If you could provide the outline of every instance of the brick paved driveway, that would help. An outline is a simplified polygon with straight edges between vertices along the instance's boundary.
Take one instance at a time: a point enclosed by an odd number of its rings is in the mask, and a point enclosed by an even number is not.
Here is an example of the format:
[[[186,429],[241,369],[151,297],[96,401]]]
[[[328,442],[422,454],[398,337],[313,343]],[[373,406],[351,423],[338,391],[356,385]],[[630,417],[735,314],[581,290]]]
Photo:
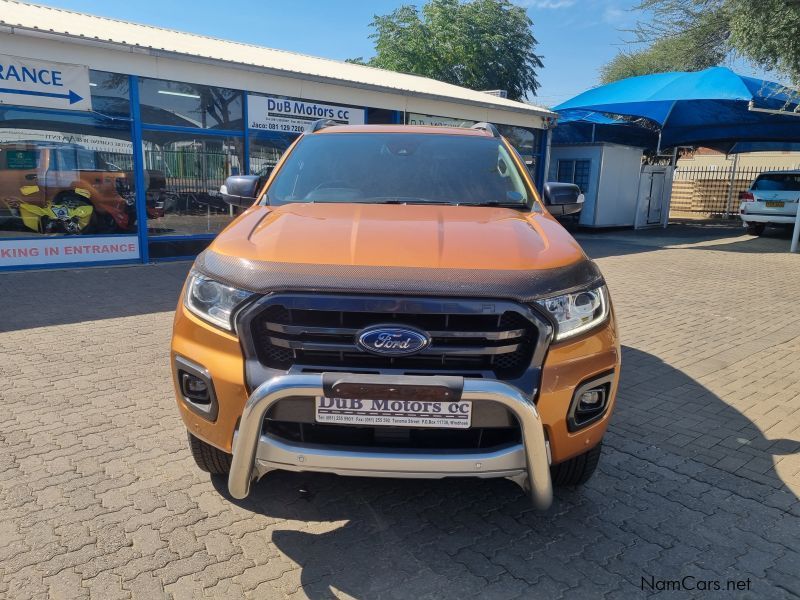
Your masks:
[[[752,239],[733,229],[680,227],[658,232],[583,235],[580,240],[606,273],[620,318],[624,348],[623,385],[598,475],[582,490],[558,492],[554,507],[543,515],[530,510],[513,484],[503,481],[404,482],[276,473],[264,479],[245,503],[225,499],[224,482],[214,481],[193,466],[172,396],[167,360],[172,308],[188,264],[0,275],[0,597],[192,598],[197,597],[512,598],[643,598],[642,577],[691,582],[740,580],[751,589],[735,595],[752,598],[788,598],[800,595],[800,309],[800,256],[784,255],[787,239]],[[664,596],[732,597],[734,593],[695,591]]]

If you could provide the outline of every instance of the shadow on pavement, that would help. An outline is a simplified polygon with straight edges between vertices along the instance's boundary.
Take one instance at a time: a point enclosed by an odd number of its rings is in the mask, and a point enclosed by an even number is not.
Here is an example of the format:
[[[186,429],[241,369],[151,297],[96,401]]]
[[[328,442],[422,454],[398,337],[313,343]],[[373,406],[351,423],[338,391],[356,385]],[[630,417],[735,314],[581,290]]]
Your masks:
[[[579,230],[571,232],[590,257],[596,259],[611,256],[619,256],[672,248],[751,253],[788,253],[791,239],[791,230],[778,227],[769,227],[763,235],[758,237],[747,235],[743,228],[726,224],[710,223],[684,223],[671,224],[667,229],[660,228],[636,230],[628,229]]]
[[[695,381],[651,355],[626,346],[624,350],[622,390],[597,474],[584,488],[558,490],[553,507],[543,514],[532,509],[516,486],[505,480],[458,479],[434,481],[349,478],[330,475],[272,472],[253,486],[249,499],[235,502],[239,507],[268,516],[305,522],[308,531],[282,530],[279,522],[265,537],[302,568],[303,591],[312,598],[331,598],[339,591],[357,598],[390,597],[462,598],[466,596],[552,598],[568,592],[570,597],[598,597],[598,590],[620,599],[642,594],[642,577],[728,579],[752,578],[754,597],[789,597],[800,592],[799,574],[776,559],[795,542],[799,500],[771,468],[760,481],[743,478],[724,468],[706,464],[708,434],[719,433],[718,423],[748,442],[748,452],[771,461],[774,454],[797,452],[800,444],[786,440],[767,440],[752,422]],[[639,425],[655,414],[673,414],[673,423],[659,426],[665,440],[690,426],[682,417],[696,415],[697,438],[676,449]],[[750,546],[765,550],[770,560],[752,561],[741,558]],[[682,390],[667,402],[652,390]],[[214,478],[215,488],[228,498],[225,479]]]
[[[124,266],[0,273],[0,288],[4,306],[15,308],[5,313],[0,323],[0,332],[74,323],[82,323],[106,319],[147,314],[174,310],[185,278],[192,263],[187,261],[138,266]]]

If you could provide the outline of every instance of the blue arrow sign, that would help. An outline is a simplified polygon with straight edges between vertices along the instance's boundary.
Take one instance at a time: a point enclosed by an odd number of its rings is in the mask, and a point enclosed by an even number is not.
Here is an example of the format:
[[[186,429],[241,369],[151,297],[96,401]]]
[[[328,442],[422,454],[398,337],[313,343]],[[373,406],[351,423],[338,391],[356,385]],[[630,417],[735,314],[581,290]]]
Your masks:
[[[50,92],[45,92],[30,90],[25,90],[6,88],[0,88],[0,93],[15,94],[27,95],[63,99],[68,100],[70,105],[71,105],[84,99],[72,90],[65,94],[61,94]]]

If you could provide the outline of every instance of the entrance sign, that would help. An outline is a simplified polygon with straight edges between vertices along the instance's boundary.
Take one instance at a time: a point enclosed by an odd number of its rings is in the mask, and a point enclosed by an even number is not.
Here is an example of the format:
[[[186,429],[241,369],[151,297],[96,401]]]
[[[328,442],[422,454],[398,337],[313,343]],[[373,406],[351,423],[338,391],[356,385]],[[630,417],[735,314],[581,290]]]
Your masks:
[[[299,134],[306,130],[309,125],[319,119],[329,119],[342,124],[364,124],[364,109],[324,104],[293,99],[248,95],[247,101],[249,128],[256,130],[270,131]]]
[[[43,61],[0,54],[0,104],[11,104],[54,109],[91,110],[91,102],[88,66],[72,65],[48,61]]]
[[[138,260],[140,256],[138,237],[114,235],[101,237],[76,237],[52,239],[33,238],[29,240],[0,240],[0,267],[26,266],[52,264],[96,262],[126,260]]]

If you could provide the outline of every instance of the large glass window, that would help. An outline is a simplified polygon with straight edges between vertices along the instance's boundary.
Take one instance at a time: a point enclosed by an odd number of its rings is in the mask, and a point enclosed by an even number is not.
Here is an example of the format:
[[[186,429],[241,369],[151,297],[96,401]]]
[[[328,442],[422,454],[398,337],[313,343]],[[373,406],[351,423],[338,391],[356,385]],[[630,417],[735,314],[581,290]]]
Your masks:
[[[541,183],[538,179],[538,171],[542,158],[541,154],[543,130],[510,125],[497,124],[498,130],[518,152],[525,163],[530,173],[537,185]],[[412,125],[458,127],[470,127],[476,124],[476,121],[456,118],[414,113],[406,113],[406,123]]]
[[[571,160],[558,160],[557,165],[557,181],[563,183],[572,183],[579,186],[582,193],[585,193],[588,188],[591,171],[591,160]]]
[[[257,175],[269,175],[271,171],[280,159],[282,155],[297,136],[289,134],[283,135],[272,135],[268,137],[255,136],[251,134],[250,140],[249,155],[250,174]]]
[[[148,230],[150,235],[180,235],[213,234],[222,230],[234,216],[234,209],[222,200],[218,190],[227,177],[243,173],[243,138],[154,131],[145,131],[143,137],[146,190],[148,205],[153,204],[153,210],[148,219]]]
[[[278,205],[293,202],[339,202],[486,205],[526,207],[529,201],[528,191],[507,147],[498,139],[458,135],[432,135],[404,133],[342,133],[329,135],[311,136],[300,140],[276,176],[267,193],[267,203]]]
[[[541,157],[540,155],[542,130],[532,129],[508,125],[499,125],[498,128],[500,132],[519,153],[523,160],[526,164],[532,176],[536,177]]]
[[[9,107],[0,109],[0,238],[52,235],[77,235],[137,232],[130,122],[102,118],[84,113],[69,114],[27,110]]]
[[[139,78],[140,109],[142,122],[152,124],[210,129],[239,130],[243,128],[243,93],[240,91],[210,86],[145,78]]]
[[[130,113],[129,86],[129,75],[90,70],[90,84],[92,107],[93,111],[105,115],[128,118]]]

